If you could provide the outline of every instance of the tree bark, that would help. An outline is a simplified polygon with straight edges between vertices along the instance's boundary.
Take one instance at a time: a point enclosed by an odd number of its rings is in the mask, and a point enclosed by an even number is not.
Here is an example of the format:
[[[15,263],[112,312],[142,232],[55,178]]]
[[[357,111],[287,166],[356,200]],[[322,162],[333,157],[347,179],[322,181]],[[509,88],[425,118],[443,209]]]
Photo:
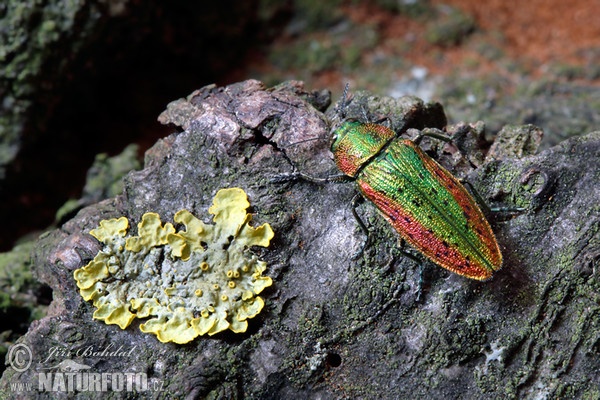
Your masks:
[[[503,268],[487,282],[470,281],[425,261],[422,279],[418,263],[401,255],[397,234],[367,201],[357,208],[372,237],[360,258],[352,258],[366,239],[351,213],[350,202],[356,190],[353,182],[322,184],[280,178],[295,171],[323,177],[337,173],[328,150],[330,123],[340,117],[333,106],[325,113],[330,101],[328,91],[307,92],[298,81],[267,89],[261,82],[251,80],[224,87],[208,86],[170,104],[158,120],[176,126],[179,131],[157,142],[146,154],[144,169],[127,175],[123,194],[83,209],[70,222],[40,238],[33,253],[35,275],[55,291],[48,316],[34,323],[20,342],[32,348],[33,365],[22,373],[8,367],[0,382],[0,389],[10,398],[48,398],[48,392],[37,392],[39,373],[68,359],[90,366],[93,373],[142,371],[163,390],[138,393],[139,398],[538,398],[598,397],[600,384],[600,286],[596,269],[599,259],[600,131],[573,138],[535,155],[541,132],[530,126],[504,128],[487,158],[483,124],[458,124],[444,129],[456,139],[451,145],[425,139],[421,146],[459,177],[468,180],[491,205],[525,208],[521,213],[489,217],[504,256]],[[267,273],[275,283],[263,293],[266,305],[245,334],[222,333],[183,345],[166,344],[130,325],[126,330],[92,319],[93,306],[80,297],[72,272],[89,262],[101,247],[88,232],[104,219],[127,216],[134,227],[146,211],[158,212],[164,221],[172,221],[173,214],[184,207],[205,221],[214,193],[225,187],[241,187],[249,196],[255,224],[270,223],[276,234],[268,249],[255,249],[268,264]],[[413,97],[394,99],[355,92],[345,110],[348,117],[382,119],[394,129],[414,136],[419,130],[445,128],[446,119],[440,104],[426,104]],[[81,352],[91,346],[97,350],[122,347],[135,350],[126,357],[84,356]],[[10,390],[14,382],[31,383],[36,391],[27,393]],[[107,392],[108,398],[125,398],[126,392]]]

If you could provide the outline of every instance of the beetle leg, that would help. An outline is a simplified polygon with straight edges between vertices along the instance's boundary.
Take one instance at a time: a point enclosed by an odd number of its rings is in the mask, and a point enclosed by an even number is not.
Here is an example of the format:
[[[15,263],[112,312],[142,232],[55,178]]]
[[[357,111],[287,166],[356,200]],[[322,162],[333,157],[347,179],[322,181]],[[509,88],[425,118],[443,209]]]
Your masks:
[[[364,250],[370,242],[370,237],[368,229],[358,214],[356,209],[357,209],[359,202],[363,202],[363,197],[357,193],[353,198],[351,202],[352,206],[351,210],[354,217],[361,230],[362,230],[366,237],[364,242],[356,253],[352,257],[353,261],[363,255]]]
[[[412,140],[418,145],[419,145],[421,141],[425,136],[434,138],[442,141],[447,143],[451,143],[452,142],[452,138],[448,136],[431,132],[427,132],[425,133],[421,132]]]
[[[421,302],[422,298],[423,288],[424,261],[420,257],[416,256],[405,249],[406,245],[405,241],[401,237],[400,242],[400,251],[402,255],[412,260],[418,264],[419,268],[419,277],[417,285],[418,285],[417,290],[417,294],[415,300],[417,302]]]
[[[481,208],[482,208],[485,215],[490,215],[492,211],[490,207],[486,203],[478,192],[470,182],[462,178],[458,179],[463,185],[463,186],[467,187]]]
[[[292,181],[302,180],[310,182],[319,184],[323,184],[333,182],[343,182],[348,181],[353,179],[346,175],[342,174],[331,175],[326,177],[321,178],[312,176],[301,172],[292,172],[294,173],[282,174],[270,178],[270,183],[280,183]]]
[[[489,207],[482,197],[474,187],[469,181],[462,179],[458,179],[464,186],[468,188],[478,204],[483,210],[484,214],[489,215],[492,213],[511,212],[516,213],[520,212],[525,211],[525,208],[519,207]]]

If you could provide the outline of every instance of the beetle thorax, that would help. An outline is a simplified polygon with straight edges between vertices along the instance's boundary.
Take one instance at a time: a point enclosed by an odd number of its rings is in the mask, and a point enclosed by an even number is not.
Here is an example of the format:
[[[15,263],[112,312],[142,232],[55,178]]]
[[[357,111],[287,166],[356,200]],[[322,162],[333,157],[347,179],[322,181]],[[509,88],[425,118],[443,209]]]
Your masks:
[[[395,136],[395,132],[385,126],[373,124],[361,124],[360,122],[350,120],[341,123],[339,127],[334,130],[334,135],[335,139],[331,148],[337,166],[341,172],[351,177],[355,177],[359,170],[383,149]]]

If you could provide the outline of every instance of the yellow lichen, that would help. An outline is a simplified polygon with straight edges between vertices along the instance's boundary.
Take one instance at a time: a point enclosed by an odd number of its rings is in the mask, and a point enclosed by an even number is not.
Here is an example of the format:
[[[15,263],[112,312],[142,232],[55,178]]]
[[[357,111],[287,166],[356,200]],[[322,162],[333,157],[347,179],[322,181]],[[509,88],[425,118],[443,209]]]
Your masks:
[[[185,225],[185,230],[177,231],[171,223],[162,223],[157,213],[146,213],[138,224],[138,236],[127,236],[128,220],[124,217],[99,222],[101,226],[89,232],[106,246],[90,263],[73,273],[83,299],[92,301],[96,308],[93,317],[109,324],[118,324],[123,330],[136,318],[149,318],[139,326],[141,331],[155,334],[161,342],[187,343],[199,335],[212,335],[227,329],[237,332],[246,332],[249,319],[257,315],[265,305],[263,299],[257,295],[273,283],[271,278],[262,275],[267,265],[248,250],[250,246],[268,246],[274,234],[268,223],[254,229],[249,223],[253,217],[245,212],[249,206],[246,195],[240,188],[219,190],[209,211],[213,216],[214,225],[205,224],[185,209],[175,213],[174,222]]]
[[[129,224],[127,218],[123,217],[116,219],[104,220],[100,222],[100,226],[97,228],[90,231],[90,234],[100,241],[105,243],[111,241],[115,238],[120,237],[124,237],[127,231]]]
[[[142,220],[138,225],[138,236],[131,237],[127,238],[125,248],[133,252],[139,252],[145,249],[162,245],[167,244],[167,239],[169,235],[174,233],[175,230],[172,224],[168,223],[163,226],[159,215],[155,213],[147,213],[142,216]]]

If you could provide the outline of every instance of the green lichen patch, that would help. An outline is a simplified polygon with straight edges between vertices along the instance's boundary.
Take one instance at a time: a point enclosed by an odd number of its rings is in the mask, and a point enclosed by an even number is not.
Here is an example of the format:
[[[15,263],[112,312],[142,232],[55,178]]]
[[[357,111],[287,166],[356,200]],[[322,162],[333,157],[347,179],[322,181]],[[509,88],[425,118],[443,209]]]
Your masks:
[[[146,213],[138,225],[138,236],[127,235],[129,221],[125,217],[101,221],[99,227],[89,233],[106,245],[90,263],[73,273],[83,299],[92,301],[96,308],[93,317],[109,324],[117,324],[124,330],[135,318],[148,319],[139,326],[142,331],[155,334],[161,342],[187,343],[200,335],[217,333],[227,329],[237,332],[246,332],[249,319],[257,315],[263,308],[264,300],[257,295],[273,283],[271,278],[262,275],[267,265],[248,250],[250,246],[267,247],[273,236],[272,228],[267,223],[255,228],[249,224],[253,216],[245,212],[249,205],[246,195],[241,188],[221,189],[215,197],[209,212],[214,215],[214,225],[206,224],[184,209],[175,214],[174,221],[186,227],[179,231],[170,223],[163,224],[157,213]]]

